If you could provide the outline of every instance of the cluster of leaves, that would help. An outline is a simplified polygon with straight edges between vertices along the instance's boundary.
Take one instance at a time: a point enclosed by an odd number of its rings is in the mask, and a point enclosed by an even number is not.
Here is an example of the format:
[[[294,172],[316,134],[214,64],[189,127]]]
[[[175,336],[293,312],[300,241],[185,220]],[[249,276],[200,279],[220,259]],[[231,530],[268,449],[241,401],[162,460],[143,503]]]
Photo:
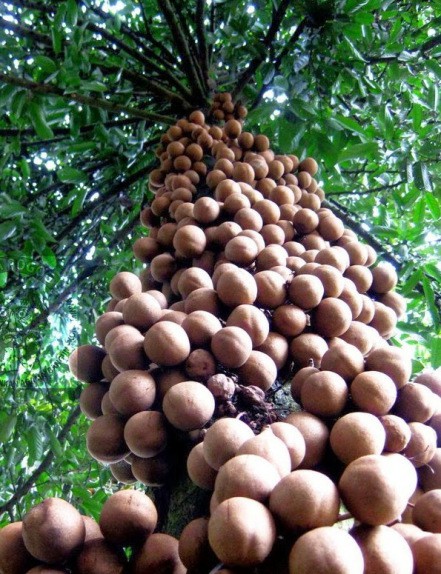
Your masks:
[[[314,156],[320,163],[319,176],[331,207],[364,239],[370,243],[400,272],[400,292],[408,297],[409,311],[395,342],[414,346],[416,373],[429,363],[435,368],[441,365],[439,236],[441,163],[439,145],[438,86],[441,75],[441,7],[424,1],[358,0],[293,1],[195,0],[68,0],[48,3],[44,0],[8,0],[0,17],[0,137],[2,145],[0,164],[0,286],[2,294],[0,358],[4,369],[0,376],[0,465],[8,469],[0,486],[0,510],[5,520],[19,515],[42,496],[63,495],[93,515],[106,489],[112,488],[108,473],[91,462],[84,449],[85,423],[76,406],[80,390],[67,371],[66,358],[75,345],[92,341],[95,318],[104,310],[109,280],[119,270],[137,270],[130,245],[143,231],[138,225],[139,208],[148,200],[147,174],[155,163],[155,147],[166,126],[195,107],[207,107],[214,92],[229,90],[250,109],[246,129],[267,134],[277,152]]]

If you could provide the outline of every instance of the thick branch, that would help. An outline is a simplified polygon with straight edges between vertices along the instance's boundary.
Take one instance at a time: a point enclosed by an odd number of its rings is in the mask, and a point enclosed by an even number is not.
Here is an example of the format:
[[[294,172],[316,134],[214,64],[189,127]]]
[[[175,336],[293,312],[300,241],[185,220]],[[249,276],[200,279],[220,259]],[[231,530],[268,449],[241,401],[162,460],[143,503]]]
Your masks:
[[[0,515],[5,512],[9,512],[20,499],[30,491],[41,474],[47,471],[55,457],[54,449],[50,448],[39,465],[26,480],[16,491],[12,497],[6,502],[0,506]],[[57,437],[58,441],[61,443],[65,440],[78,417],[81,411],[79,406],[76,406],[71,412],[65,424],[62,428]]]
[[[156,48],[160,51],[162,59],[168,61],[170,65],[176,66],[176,59],[166,46],[160,42],[154,37],[150,27],[151,22],[149,20],[147,16],[143,0],[136,0],[140,7],[143,19],[145,31],[144,32],[146,39]]]
[[[203,103],[205,99],[205,92],[203,86],[201,85],[200,78],[196,69],[196,64],[192,58],[189,46],[178,19],[169,0],[157,0],[159,8],[160,8],[166,20],[172,34],[173,40],[179,52],[181,58],[191,86],[193,95],[199,103]]]
[[[49,84],[43,84],[23,79],[17,76],[10,75],[0,72],[0,80],[8,84],[28,89],[35,93],[46,95],[52,95],[60,97],[66,100],[71,100],[79,103],[117,113],[123,113],[131,116],[166,124],[171,125],[175,122],[175,118],[139,109],[121,105],[107,100],[95,98],[74,92],[66,94],[59,87]]]
[[[368,194],[379,193],[386,190],[393,189],[400,186],[405,184],[406,182],[402,180],[392,184],[387,184],[378,187],[365,190],[341,190],[331,191],[327,192],[327,196],[348,195],[364,195]]]
[[[263,41],[264,50],[250,62],[248,67],[241,75],[232,93],[233,97],[234,98],[238,96],[246,85],[252,78],[257,70],[267,57],[267,51],[271,46],[275,38],[289,6],[290,4],[290,0],[282,0],[277,11],[275,11],[270,27]]]
[[[14,32],[18,36],[28,36],[37,42],[43,44],[48,47],[52,47],[51,39],[47,36],[29,28],[21,24],[12,22],[2,17],[0,21],[0,27],[5,29],[9,29]]]

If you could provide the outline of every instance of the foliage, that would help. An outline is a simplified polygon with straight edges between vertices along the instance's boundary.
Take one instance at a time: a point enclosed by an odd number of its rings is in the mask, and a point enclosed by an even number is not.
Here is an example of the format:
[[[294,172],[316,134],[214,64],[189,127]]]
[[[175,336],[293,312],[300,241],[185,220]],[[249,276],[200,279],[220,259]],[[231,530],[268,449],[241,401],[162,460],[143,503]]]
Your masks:
[[[138,269],[130,252],[132,240],[146,232],[137,223],[140,206],[148,200],[146,177],[155,162],[154,148],[167,125],[196,106],[205,107],[215,91],[229,90],[248,107],[247,130],[268,134],[276,151],[314,157],[320,162],[320,178],[330,204],[345,221],[399,270],[401,293],[408,297],[408,313],[394,342],[413,347],[416,373],[431,362],[434,368],[441,365],[439,236],[441,167],[439,144],[440,132],[438,87],[441,76],[441,6],[421,1],[359,0],[294,1],[174,0],[76,1],[13,0],[6,2],[0,20],[0,135],[2,142],[0,204],[0,285],[2,292],[0,357],[2,361],[0,423],[1,467],[6,470],[0,489],[0,510],[18,517],[40,497],[61,494],[75,501],[86,513],[95,513],[106,489],[113,488],[108,474],[91,461],[84,448],[85,420],[74,407],[81,390],[66,370],[67,356],[76,345],[92,341],[94,321],[104,308],[109,280],[117,271]]]

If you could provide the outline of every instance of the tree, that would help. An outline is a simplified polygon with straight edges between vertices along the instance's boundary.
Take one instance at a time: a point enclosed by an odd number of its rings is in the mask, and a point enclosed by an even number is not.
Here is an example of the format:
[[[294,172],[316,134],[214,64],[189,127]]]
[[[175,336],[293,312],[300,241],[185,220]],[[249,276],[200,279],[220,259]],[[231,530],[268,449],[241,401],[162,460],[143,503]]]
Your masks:
[[[113,488],[108,472],[94,463],[84,451],[85,424],[77,406],[80,389],[67,371],[67,357],[75,345],[91,341],[95,319],[103,311],[109,281],[118,270],[137,270],[129,245],[144,232],[138,224],[139,209],[151,198],[146,179],[155,164],[155,148],[167,126],[196,107],[207,109],[214,93],[227,90],[248,107],[247,129],[267,134],[276,150],[317,157],[320,163],[320,178],[332,210],[399,271],[401,293],[408,298],[407,322],[401,322],[394,343],[413,347],[415,374],[430,360],[434,369],[441,364],[441,338],[439,334],[440,275],[438,234],[440,166],[439,148],[438,83],[441,76],[439,24],[441,13],[436,3],[383,1],[265,2],[151,0],[110,3],[91,0],[55,2],[11,0],[1,17],[0,132],[3,141],[0,239],[3,243],[0,276],[3,295],[2,387],[1,428],[3,468],[7,468],[0,510],[18,518],[40,497],[64,494],[85,512],[97,514],[107,491]]]

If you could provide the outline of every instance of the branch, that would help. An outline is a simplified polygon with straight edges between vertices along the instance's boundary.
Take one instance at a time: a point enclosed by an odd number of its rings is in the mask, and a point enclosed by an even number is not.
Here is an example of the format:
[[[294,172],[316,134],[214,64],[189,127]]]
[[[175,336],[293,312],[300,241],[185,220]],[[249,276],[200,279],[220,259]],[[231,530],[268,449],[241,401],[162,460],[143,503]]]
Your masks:
[[[378,241],[371,233],[364,228],[362,223],[353,218],[349,211],[336,201],[337,200],[325,200],[322,205],[332,210],[346,225],[360,236],[378,252],[382,254],[383,258],[394,265],[398,270],[403,264],[391,254],[385,250],[383,244]]]
[[[285,46],[281,51],[274,61],[274,65],[275,75],[279,72],[283,59],[289,52],[292,47],[297,41],[307,26],[308,26],[309,18],[305,17],[299,24],[292,35],[289,39]],[[254,110],[260,103],[265,93],[272,84],[272,79],[271,81],[263,85],[257,96],[254,101],[250,107],[250,111]]]
[[[291,2],[288,0],[282,0],[277,10],[274,14],[270,27],[263,41],[263,46],[267,49],[262,50],[260,55],[256,56],[250,63],[247,69],[243,72],[239,78],[235,88],[232,92],[233,99],[235,99],[245,86],[252,78],[259,67],[266,59],[268,50],[271,46],[275,38],[289,6]]]
[[[36,133],[33,128],[22,129],[12,128],[7,128],[3,129],[0,129],[0,137],[12,137],[28,135],[35,135]],[[114,120],[102,123],[102,125],[107,128],[114,127],[120,127],[129,125],[143,121],[139,118],[128,118],[130,119]],[[61,128],[52,128],[52,132],[57,136],[72,136],[71,128]],[[32,145],[52,143],[54,141],[59,141],[65,138],[61,137],[62,138],[54,138],[46,140],[41,140],[30,142],[21,142],[22,145]],[[96,127],[97,124],[88,124],[79,128],[79,133],[85,133],[93,131]]]
[[[205,92],[196,68],[197,64],[192,58],[189,46],[178,19],[169,0],[157,0],[158,5],[162,12],[166,20],[172,34],[173,40],[178,50],[183,63],[189,81],[192,88],[192,93],[197,102],[203,103],[205,99]]]
[[[331,191],[327,192],[326,196],[347,195],[352,195],[350,194],[359,195],[363,195],[375,193],[395,188],[407,183],[406,181],[402,180],[393,184],[388,184],[374,188],[366,190],[360,191],[353,191],[343,190]]]
[[[150,23],[146,13],[144,4],[142,0],[136,0],[140,8],[142,15],[144,24],[145,32],[145,36],[150,43],[159,50],[163,59],[168,61],[171,65],[176,66],[176,59],[166,46],[158,41],[154,36],[150,28]]]
[[[203,72],[205,84],[207,85],[208,79],[209,57],[206,40],[204,21],[205,0],[197,0],[196,13],[196,28],[199,46],[199,54],[201,62],[202,72]]]
[[[110,111],[116,113],[124,113],[130,116],[159,122],[164,124],[171,125],[175,123],[175,118],[154,113],[139,109],[121,105],[122,104],[113,103],[107,100],[95,98],[74,92],[66,94],[61,88],[50,84],[42,84],[27,80],[0,72],[0,80],[8,84],[28,89],[35,93],[46,95],[53,95],[58,96],[66,100],[72,100],[78,103]]]
[[[0,28],[9,29],[16,33],[17,36],[21,36],[23,35],[31,37],[35,41],[45,45],[46,46],[52,48],[52,43],[50,38],[46,35],[38,32],[28,27],[18,23],[15,23],[5,19],[4,17],[1,17],[0,24],[1,24]]]
[[[53,449],[50,448],[39,465],[21,486],[20,486],[9,500],[0,506],[0,515],[5,512],[9,512],[19,500],[30,491],[41,474],[48,470],[55,457],[55,453]],[[66,422],[57,436],[58,441],[61,443],[65,440],[78,417],[81,411],[79,406],[76,406],[71,412]]]

